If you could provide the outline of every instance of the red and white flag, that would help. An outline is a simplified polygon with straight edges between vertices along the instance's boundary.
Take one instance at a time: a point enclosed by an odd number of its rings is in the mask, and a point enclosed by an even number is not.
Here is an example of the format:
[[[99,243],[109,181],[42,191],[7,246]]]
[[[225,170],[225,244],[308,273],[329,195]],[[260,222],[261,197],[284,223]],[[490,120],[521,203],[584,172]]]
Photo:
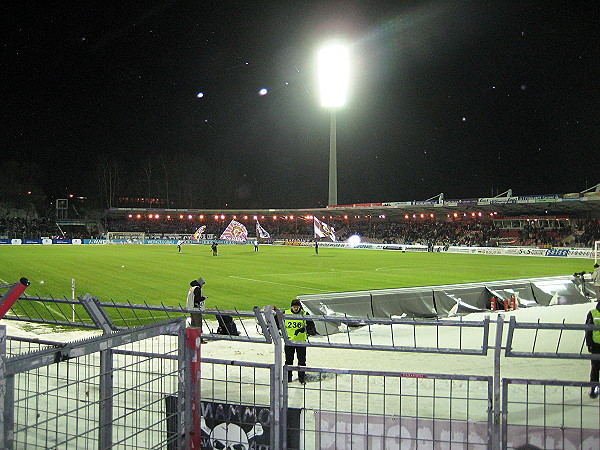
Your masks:
[[[220,239],[238,242],[246,242],[248,233],[246,227],[242,224],[234,220],[232,220],[224,231],[220,237]]]

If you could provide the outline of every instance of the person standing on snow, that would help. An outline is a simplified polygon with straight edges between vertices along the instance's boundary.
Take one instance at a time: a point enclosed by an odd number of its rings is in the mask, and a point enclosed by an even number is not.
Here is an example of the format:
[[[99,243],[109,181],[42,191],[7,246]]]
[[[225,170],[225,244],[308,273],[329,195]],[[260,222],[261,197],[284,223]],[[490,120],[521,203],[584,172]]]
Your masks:
[[[600,355],[600,330],[586,330],[585,335],[585,339],[588,350],[591,354]],[[586,324],[600,326],[600,302],[596,302],[596,307],[589,312],[586,318]],[[591,361],[590,382],[599,383],[600,367],[600,359],[592,359]],[[595,399],[600,394],[600,390],[599,386],[593,386],[590,391],[589,396]]]
[[[600,267],[598,263],[594,264],[594,270],[591,275],[593,275],[591,277],[595,291],[596,297],[596,301],[600,301]]]
[[[202,295],[202,288],[205,284],[204,278],[200,277],[196,280],[193,280],[190,284],[190,288],[188,292],[186,304],[186,309],[198,309],[202,312],[205,308],[205,299],[207,298]],[[191,313],[191,327],[201,327],[202,323],[202,313]]]
[[[301,303],[298,299],[292,300],[290,309],[283,311],[287,315],[297,315],[299,318],[288,318],[284,319],[284,326],[289,340],[294,341],[306,341],[308,335],[317,335],[313,321],[303,319],[302,316],[309,314],[303,310]],[[293,365],[295,352],[299,366],[306,366],[306,346],[301,346],[285,345],[284,349],[285,355],[285,365]],[[305,372],[299,370],[299,382],[305,384]],[[292,372],[288,371],[288,382],[292,382]]]

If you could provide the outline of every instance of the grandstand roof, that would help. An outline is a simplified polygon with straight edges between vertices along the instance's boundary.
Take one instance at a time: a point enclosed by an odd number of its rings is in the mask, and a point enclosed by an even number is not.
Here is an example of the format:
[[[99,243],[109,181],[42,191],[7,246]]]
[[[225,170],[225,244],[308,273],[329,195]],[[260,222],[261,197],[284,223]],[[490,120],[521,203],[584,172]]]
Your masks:
[[[307,215],[328,216],[353,215],[400,218],[408,214],[433,214],[437,216],[459,213],[482,213],[487,216],[491,213],[497,213],[495,217],[510,217],[526,215],[547,216],[567,216],[577,218],[600,218],[600,192],[594,192],[583,196],[578,194],[550,195],[542,195],[446,200],[439,198],[435,200],[377,203],[367,203],[303,209],[285,208],[280,209],[268,208],[222,209],[203,209],[199,208],[187,209],[145,208],[112,208],[105,212],[107,216],[113,217],[129,214],[146,214],[155,213],[176,215],[183,214],[225,215],[291,216],[303,216]]]

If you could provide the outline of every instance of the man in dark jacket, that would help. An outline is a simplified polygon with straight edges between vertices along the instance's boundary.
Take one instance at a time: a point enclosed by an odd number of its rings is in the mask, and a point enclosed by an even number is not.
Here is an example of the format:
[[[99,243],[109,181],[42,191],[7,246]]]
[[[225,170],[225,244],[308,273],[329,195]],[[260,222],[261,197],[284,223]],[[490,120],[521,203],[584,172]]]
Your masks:
[[[600,355],[600,330],[586,330],[585,336],[586,344],[590,353]],[[597,302],[596,307],[589,312],[586,318],[586,324],[600,326],[600,302]],[[590,382],[599,382],[600,368],[600,359],[592,359],[591,361]],[[598,385],[591,388],[589,395],[592,398],[597,398],[600,392]]]
[[[233,336],[239,336],[239,332],[235,323],[231,315],[219,314],[221,315],[216,315],[217,320],[219,325],[216,332],[217,334]]]
[[[202,288],[205,283],[204,278],[200,277],[196,280],[193,280],[190,284],[190,288],[188,292],[186,304],[186,309],[197,309],[201,310],[201,311],[205,309],[205,299],[207,298],[202,295]],[[191,313],[191,327],[201,327],[202,323],[202,313]]]

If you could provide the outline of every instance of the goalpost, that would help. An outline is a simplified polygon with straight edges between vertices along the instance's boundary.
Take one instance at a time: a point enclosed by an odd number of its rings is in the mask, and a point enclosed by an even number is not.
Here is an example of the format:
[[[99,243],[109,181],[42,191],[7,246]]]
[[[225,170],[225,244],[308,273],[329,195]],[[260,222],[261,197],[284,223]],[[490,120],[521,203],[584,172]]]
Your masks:
[[[600,241],[594,241],[594,251],[593,249],[594,262],[595,264],[598,263],[598,259],[600,250]]]
[[[108,231],[106,235],[106,244],[143,244],[145,237],[145,232],[112,232]]]

